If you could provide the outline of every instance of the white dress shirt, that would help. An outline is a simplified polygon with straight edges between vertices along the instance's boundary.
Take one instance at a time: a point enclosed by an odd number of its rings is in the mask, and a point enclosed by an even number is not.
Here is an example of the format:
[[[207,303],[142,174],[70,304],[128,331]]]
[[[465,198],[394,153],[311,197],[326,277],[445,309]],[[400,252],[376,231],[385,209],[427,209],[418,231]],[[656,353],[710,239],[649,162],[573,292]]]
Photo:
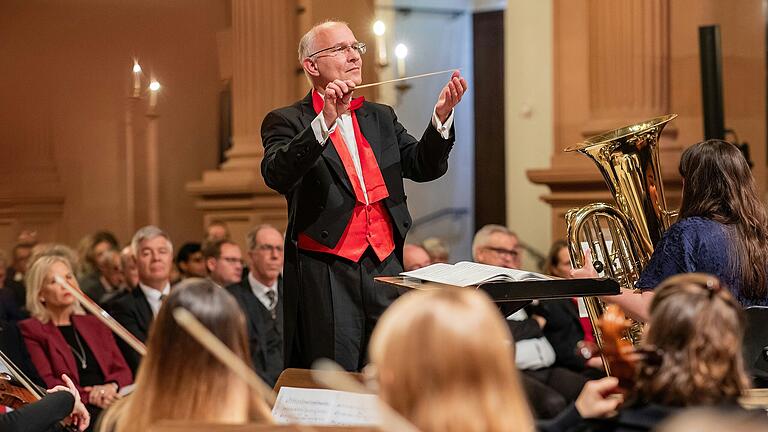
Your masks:
[[[556,356],[553,348],[548,340],[544,337],[526,339],[515,342],[515,362],[518,369],[523,370],[535,370],[551,366],[555,362]],[[506,318],[509,320],[518,321],[522,321],[528,318],[527,312],[521,309]]]
[[[271,310],[272,305],[268,296],[267,292],[271,291],[275,293],[276,305],[279,298],[277,289],[278,287],[278,279],[271,286],[267,286],[263,284],[254,277],[250,271],[248,277],[249,282],[251,289],[253,293],[257,298],[264,306],[267,310]]]
[[[322,111],[311,123],[312,128],[317,141],[324,146],[330,134],[338,127],[352,159],[355,170],[365,197],[365,204],[369,203],[366,189],[361,167],[360,158],[356,141],[354,134],[354,130],[352,118],[349,112],[341,115],[330,129],[326,126]],[[453,122],[454,114],[453,109],[444,124],[440,121],[435,111],[433,109],[432,124],[444,139],[450,138],[450,129]]]
[[[161,296],[167,296],[170,292],[170,284],[166,282],[166,284],[162,291],[158,291],[158,290],[145,285],[140,282],[139,285],[140,288],[144,294],[149,304],[153,314],[153,316],[157,316],[159,310],[162,304]]]

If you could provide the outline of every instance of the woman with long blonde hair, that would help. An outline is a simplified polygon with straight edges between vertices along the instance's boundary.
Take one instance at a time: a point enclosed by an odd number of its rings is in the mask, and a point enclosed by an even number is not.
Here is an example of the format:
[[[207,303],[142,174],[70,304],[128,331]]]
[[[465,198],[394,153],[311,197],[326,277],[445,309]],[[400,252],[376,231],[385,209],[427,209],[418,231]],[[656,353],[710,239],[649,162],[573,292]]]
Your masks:
[[[165,301],[154,322],[147,341],[147,352],[138,371],[135,391],[106,413],[98,430],[120,432],[148,430],[155,422],[166,420],[183,420],[193,422],[241,424],[254,420],[272,421],[267,404],[248,388],[246,384],[177,324],[172,315],[173,310],[179,307],[185,308],[242,360],[250,363],[244,316],[234,298],[225,290],[206,279],[190,278],[178,284]]]
[[[500,314],[485,294],[469,289],[448,288],[434,291],[415,291],[402,296],[383,314],[373,333],[370,346],[370,360],[377,373],[381,398],[422,432],[500,432],[533,430],[534,424],[514,362],[512,337]]]

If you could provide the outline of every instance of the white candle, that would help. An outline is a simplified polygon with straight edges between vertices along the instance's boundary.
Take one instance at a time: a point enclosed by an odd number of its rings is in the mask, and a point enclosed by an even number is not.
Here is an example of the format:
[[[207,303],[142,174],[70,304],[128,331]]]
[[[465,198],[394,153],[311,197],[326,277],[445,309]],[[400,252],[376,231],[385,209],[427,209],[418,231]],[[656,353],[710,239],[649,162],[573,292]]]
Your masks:
[[[139,61],[134,60],[133,71],[133,94],[136,98],[140,95],[141,85],[141,78],[140,76],[142,71],[141,67],[138,62]]]
[[[385,37],[384,37],[386,30],[386,26],[381,20],[377,20],[373,25],[373,31],[376,36],[376,41],[378,58],[378,62],[379,66],[386,66],[388,63],[386,45]]]
[[[406,71],[406,67],[405,60],[408,54],[408,49],[405,45],[401,43],[395,47],[395,55],[397,58],[397,70],[398,78],[405,77]]]
[[[160,83],[158,81],[154,80],[150,83],[149,89],[150,91],[149,103],[149,107],[150,109],[154,109],[156,107],[157,103],[157,95],[161,87]]]

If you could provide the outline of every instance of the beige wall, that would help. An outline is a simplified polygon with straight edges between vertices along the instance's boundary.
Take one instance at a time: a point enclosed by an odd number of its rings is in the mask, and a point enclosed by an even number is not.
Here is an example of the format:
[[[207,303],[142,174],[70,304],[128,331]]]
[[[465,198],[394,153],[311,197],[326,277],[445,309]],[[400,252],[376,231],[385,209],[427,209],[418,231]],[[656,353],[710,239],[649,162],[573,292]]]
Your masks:
[[[526,170],[532,167],[547,165],[553,148],[553,140],[552,15],[552,0],[529,1],[525,0],[509,0],[505,14],[505,84],[507,211],[507,225],[519,234],[522,240],[546,255],[551,242],[550,217],[550,207],[538,198],[547,192],[546,187],[532,184],[526,177]],[[534,263],[527,257],[523,264],[525,268],[535,269]]]
[[[74,243],[84,234],[102,228],[113,230],[121,241],[127,241],[136,227],[128,225],[125,161],[127,98],[131,83],[131,57],[136,55],[147,73],[154,73],[164,86],[158,104],[159,163],[162,168],[159,179],[160,224],[179,242],[200,236],[203,216],[193,207],[193,199],[182,191],[185,183],[198,177],[203,170],[216,166],[219,79],[216,32],[228,27],[230,10],[226,0],[147,0],[53,1],[6,0],[0,3],[0,54],[3,60],[0,69],[0,174],[0,247],[7,247],[18,230],[25,227],[41,230],[41,240]],[[3,205],[32,197],[36,200],[48,195],[64,199],[58,222],[47,224],[29,216],[20,222],[12,209],[2,214]],[[146,100],[140,100],[133,109],[137,158],[145,156],[146,134]],[[141,158],[137,162],[136,225],[147,221],[140,211],[146,208]]]

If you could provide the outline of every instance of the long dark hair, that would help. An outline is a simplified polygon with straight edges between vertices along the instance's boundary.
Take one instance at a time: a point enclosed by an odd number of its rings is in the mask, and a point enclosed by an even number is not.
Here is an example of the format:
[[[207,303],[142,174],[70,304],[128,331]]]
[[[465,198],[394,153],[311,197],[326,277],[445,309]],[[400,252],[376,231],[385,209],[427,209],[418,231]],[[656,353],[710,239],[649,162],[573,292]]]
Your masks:
[[[694,145],[684,151],[680,159],[679,171],[684,180],[683,196],[680,212],[680,218],[695,216],[711,219],[731,227],[729,234],[732,240],[729,249],[730,263],[733,273],[739,276],[742,283],[741,292],[748,299],[766,298],[768,278],[767,272],[768,258],[768,218],[763,204],[759,198],[755,182],[747,162],[738,148],[729,142],[718,140],[708,140]]]

